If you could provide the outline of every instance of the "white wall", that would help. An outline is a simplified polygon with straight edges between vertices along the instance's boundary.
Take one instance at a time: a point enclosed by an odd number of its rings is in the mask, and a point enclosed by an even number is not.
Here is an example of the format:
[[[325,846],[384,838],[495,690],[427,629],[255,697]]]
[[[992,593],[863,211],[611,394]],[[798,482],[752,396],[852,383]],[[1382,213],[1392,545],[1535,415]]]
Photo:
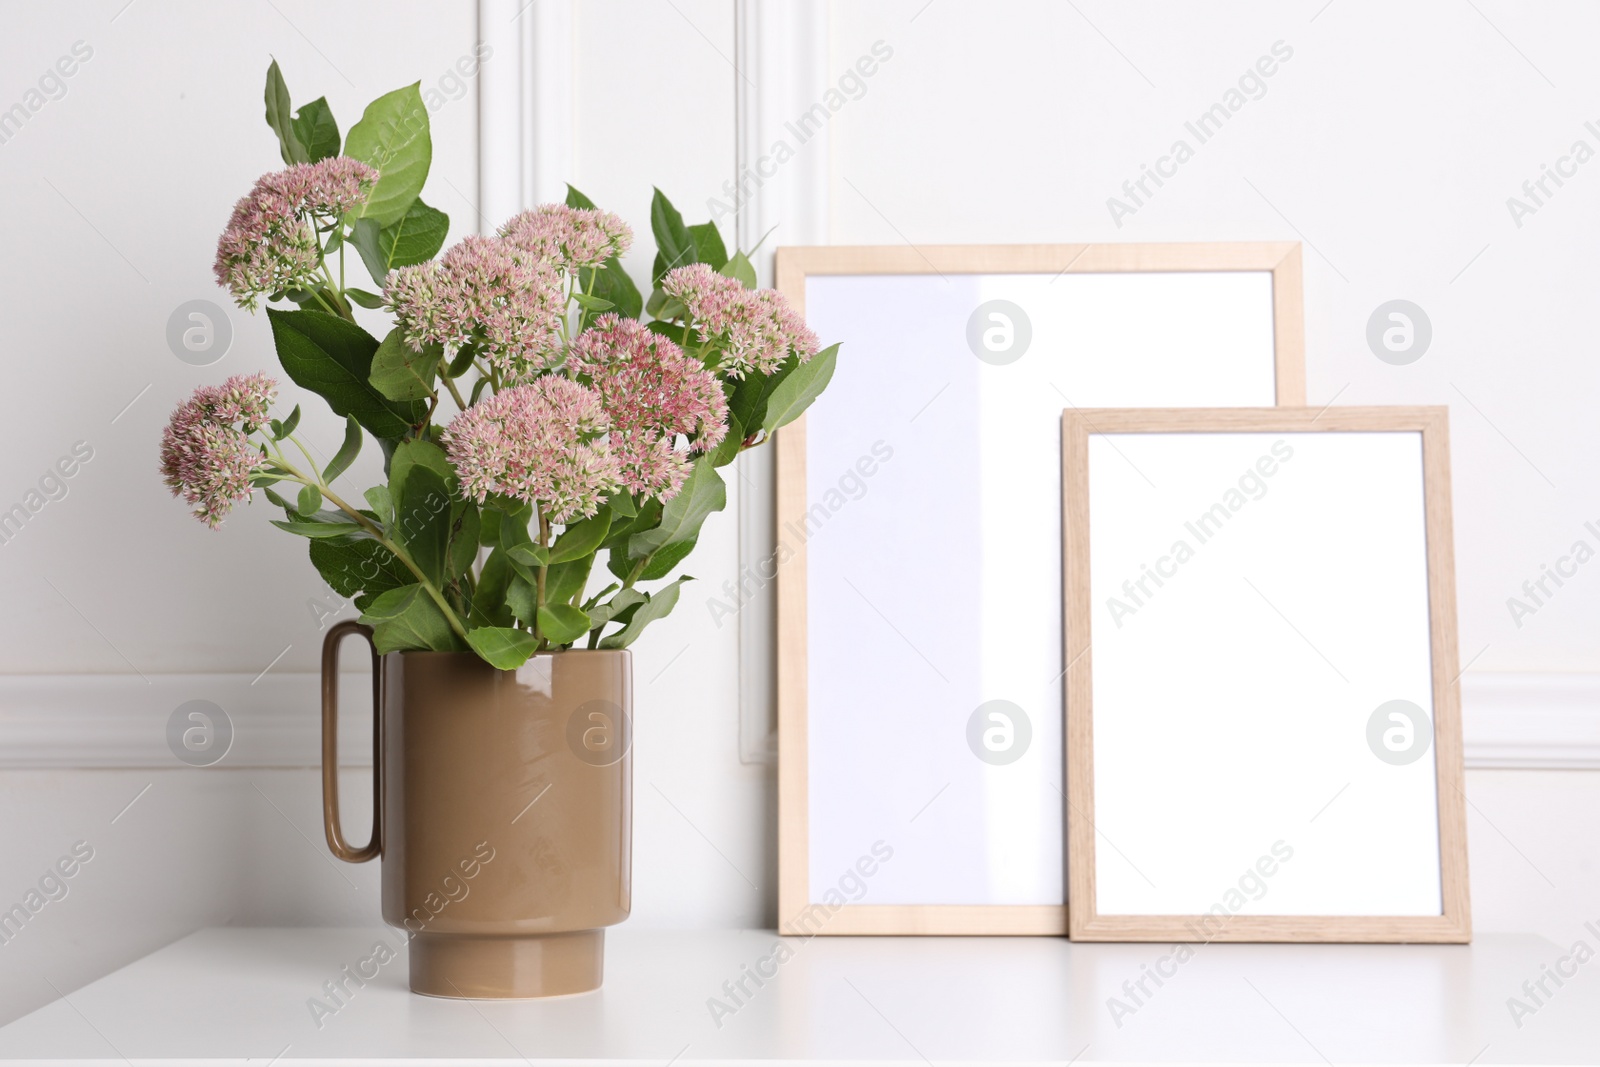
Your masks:
[[[1315,403],[1443,402],[1452,406],[1463,655],[1480,671],[1600,671],[1600,564],[1585,569],[1519,629],[1504,602],[1582,532],[1594,494],[1595,382],[1585,315],[1599,268],[1587,254],[1600,164],[1585,169],[1518,230],[1504,200],[1581,135],[1598,80],[1581,51],[1600,18],[1583,4],[1382,5],[1364,0],[1208,5],[909,0],[832,6],[832,78],[882,38],[895,53],[829,124],[831,239],[842,242],[1304,239],[1310,399]],[[7,107],[80,38],[95,54],[0,152],[5,258],[0,267],[13,395],[0,466],[0,508],[20,499],[46,466],[82,438],[96,457],[0,554],[0,674],[98,672],[126,676],[232,671],[248,681],[286,648],[273,673],[313,671],[321,633],[305,601],[321,592],[303,549],[248,510],[215,534],[187,518],[154,474],[158,430],[172,406],[198,382],[275,365],[265,321],[233,311],[234,349],[214,368],[189,368],[165,347],[167,314],[193,296],[221,300],[208,271],[216,236],[235,198],[279,159],[260,112],[266,57],[276,55],[298,100],[326,91],[346,130],[366,100],[418,77],[433,85],[479,38],[471,4],[318,5],[296,0],[254,5],[106,3],[15,10],[0,46],[0,108]],[[0,905],[16,900],[78,839],[97,848],[70,891],[0,953],[0,1021],[72,988],[200,925],[377,921],[376,867],[334,864],[322,847],[315,769],[186,769],[0,771]],[[738,763],[737,637],[693,596],[638,649],[635,924],[750,925],[771,921],[774,880],[771,769]],[[734,8],[731,0],[578,0],[574,16],[572,181],[645,234],[652,182],[697,220],[734,169]],[[1467,778],[1477,928],[1538,930],[1558,939],[1599,893],[1600,773],[1474,770]],[[1104,203],[1280,38],[1296,50],[1255,100],[1120,229]],[[426,197],[451,214],[456,235],[476,229],[477,99],[472,91],[434,113],[435,164]],[[1410,367],[1380,364],[1363,340],[1368,314],[1394,296],[1420,303],[1435,325],[1433,349]],[[736,484],[728,515],[713,520],[688,568],[710,592],[737,572]],[[331,448],[337,429],[313,397],[307,424]],[[348,824],[363,823],[359,770],[348,783]],[[315,715],[309,678],[284,716]]]

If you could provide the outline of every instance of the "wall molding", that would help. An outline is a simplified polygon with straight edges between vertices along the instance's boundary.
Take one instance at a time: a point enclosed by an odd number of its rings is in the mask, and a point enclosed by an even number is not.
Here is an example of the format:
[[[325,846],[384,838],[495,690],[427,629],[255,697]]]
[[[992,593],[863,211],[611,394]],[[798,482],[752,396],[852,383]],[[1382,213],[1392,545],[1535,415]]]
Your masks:
[[[1600,769],[1600,673],[1467,673],[1462,679],[1464,750],[1467,767],[1479,768]]]
[[[167,745],[167,724],[175,709],[189,700],[209,700],[226,711],[235,732],[231,750],[211,769],[320,766],[320,677],[307,672],[257,675],[242,674],[134,675],[0,675],[0,769],[85,768],[184,768]],[[1600,674],[1510,673],[1468,673],[1462,680],[1466,767],[1600,770]],[[367,675],[357,672],[341,675],[340,765],[371,765]]]
[[[760,282],[771,285],[773,250],[780,245],[825,244],[829,239],[829,144],[824,134],[797,145],[787,127],[820,100],[828,86],[828,17],[826,0],[735,0],[735,72],[736,168],[730,195],[721,199],[734,210],[737,245],[748,250],[766,238],[754,260]],[[739,597],[740,755],[745,763],[776,762],[776,592],[770,585]],[[738,458],[739,583],[754,583],[758,565],[774,555],[776,543],[773,448],[748,451]],[[795,153],[778,165],[772,149],[782,142]]]
[[[478,0],[478,37],[492,52],[482,65],[479,86],[479,230],[487,233],[519,211],[540,203],[564,200],[573,160],[573,0]]]
[[[221,708],[232,726],[232,742],[225,755],[208,769],[321,766],[320,675],[288,672],[265,674],[125,674],[19,675],[0,676],[0,769],[188,768],[167,745],[168,721],[183,703],[206,700]],[[339,751],[341,766],[371,766],[370,676],[364,672],[341,673]]]

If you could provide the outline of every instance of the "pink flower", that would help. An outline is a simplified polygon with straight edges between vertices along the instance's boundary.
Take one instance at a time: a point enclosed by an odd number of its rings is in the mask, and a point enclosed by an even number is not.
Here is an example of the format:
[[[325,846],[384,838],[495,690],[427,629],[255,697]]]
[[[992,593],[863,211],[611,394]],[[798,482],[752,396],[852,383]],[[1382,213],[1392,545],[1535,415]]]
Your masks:
[[[609,420],[611,452],[620,460],[623,484],[633,493],[646,492],[665,500],[676,494],[689,470],[685,454],[674,447],[679,435],[689,436],[689,452],[704,452],[716,447],[727,434],[727,400],[715,377],[670,340],[652,332],[637,321],[606,313],[574,341],[566,367],[598,389]]]
[[[632,244],[632,230],[621,218],[612,213],[591,209],[578,209],[559,204],[547,204],[519,214],[503,225],[498,232],[501,237],[534,259],[552,263],[569,272],[575,268],[602,266],[610,257],[623,255]]]
[[[535,505],[552,522],[565,523],[577,516],[593,516],[606,495],[616,490],[621,480],[616,460],[598,438],[608,428],[599,392],[562,376],[545,376],[498,393],[456,416],[443,433],[448,455],[460,475],[464,494],[482,503],[493,492]]]
[[[504,240],[471,235],[452,247],[440,260],[392,270],[385,281],[385,297],[407,342],[419,351],[427,344],[442,345],[451,352],[471,344],[503,372],[508,383],[522,382],[559,359],[565,301],[560,277],[553,266],[530,257]]]
[[[193,508],[196,517],[215,529],[235,504],[248,498],[251,492],[250,479],[266,462],[247,436],[267,421],[267,413],[276,396],[277,383],[263,374],[233,376],[220,387],[202,386],[175,410],[163,435],[160,467],[165,481],[175,497],[181,495]]]
[[[683,303],[702,344],[711,344],[723,353],[718,370],[730,378],[741,378],[752,370],[767,376],[791,355],[806,363],[818,350],[819,340],[776,290],[747,290],[738,280],[718,274],[704,263],[670,270],[661,282],[663,291]]]
[[[241,307],[254,311],[261,296],[285,290],[306,288],[316,282],[320,261],[319,242],[314,222],[316,216],[332,219],[365,202],[379,173],[366,164],[348,157],[334,157],[314,163],[300,164],[261,177],[249,193],[238,202],[218,244],[214,270],[218,283],[229,290]]]

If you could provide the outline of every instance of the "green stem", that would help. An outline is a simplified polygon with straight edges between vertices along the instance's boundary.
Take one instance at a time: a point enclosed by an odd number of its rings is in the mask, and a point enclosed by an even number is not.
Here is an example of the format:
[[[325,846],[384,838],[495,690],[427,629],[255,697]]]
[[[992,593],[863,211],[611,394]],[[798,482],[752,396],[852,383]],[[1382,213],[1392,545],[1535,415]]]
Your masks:
[[[318,265],[328,285],[328,292],[335,305],[330,311],[349,321],[354,322],[354,317],[349,305],[343,297],[343,235],[341,231],[340,270],[340,281],[336,283],[328,267],[322,243],[319,238],[315,243],[318,255]],[[309,216],[314,235],[317,231],[315,216]]]
[[[305,446],[295,435],[291,434],[289,440],[294,443],[301,453],[306,459],[314,474],[318,472],[319,466],[315,459],[311,455]],[[323,488],[321,481],[320,475],[318,475],[318,488]]]
[[[334,281],[325,261],[322,261],[322,270],[329,287],[328,291],[337,306],[336,313],[349,321],[354,322],[354,316],[343,296],[342,290]]]
[[[546,588],[548,565],[541,565],[538,569],[536,577],[537,608],[541,609],[546,606]],[[541,508],[539,514],[539,545],[543,548],[548,549],[550,542],[550,524],[547,516]]]
[[[386,549],[407,567],[443,613],[452,629],[462,640],[466,641],[466,630],[442,591],[433,584],[414,562],[401,544],[389,538],[384,531],[366,516],[340,498],[322,479],[313,464],[310,478],[288,461],[282,450],[273,442],[268,442],[276,462],[291,473],[300,484],[315,485],[326,500],[345,513],[370,534]],[[310,461],[310,456],[304,445],[293,434],[290,439]]]
[[[337,315],[339,314],[336,308],[327,302],[319,292],[315,290],[310,290],[313,296],[329,313]]]
[[[591,296],[590,289],[599,268],[590,269],[589,284],[579,284],[582,279],[582,268],[580,268],[579,273],[574,279],[575,285],[584,296]],[[581,334],[586,325],[588,309],[580,305],[577,328],[577,332]]]
[[[460,411],[467,411],[468,405],[459,391],[453,379],[447,376],[444,372],[447,368],[447,362],[441,358],[441,365],[440,376]]]

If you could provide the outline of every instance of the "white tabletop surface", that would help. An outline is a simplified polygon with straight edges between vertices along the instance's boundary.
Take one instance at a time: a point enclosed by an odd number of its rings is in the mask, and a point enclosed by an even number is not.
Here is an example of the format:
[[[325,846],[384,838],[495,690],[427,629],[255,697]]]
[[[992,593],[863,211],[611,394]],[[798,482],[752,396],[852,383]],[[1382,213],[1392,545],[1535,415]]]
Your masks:
[[[676,1063],[893,1063],[1514,1064],[1600,1063],[1600,958],[1588,960],[1535,1006],[1521,988],[1565,953],[1533,935],[1480,935],[1472,946],[1200,945],[1191,960],[1162,962],[1163,986],[1147,978],[1138,1004],[1121,988],[1171,952],[1171,946],[1074,944],[1054,938],[785,938],[791,958],[773,961],[778,937],[765,931],[654,932],[623,927],[608,933],[606,986],[596,993],[539,1002],[459,1002],[418,997],[407,992],[403,954],[318,1025],[308,1004],[328,979],[399,935],[383,929],[212,929],[198,932],[0,1029],[0,1061],[52,1063],[337,1063]],[[722,986],[759,966],[777,974],[736,1006]],[[1506,1001],[1515,995],[1535,1010],[1515,1021]],[[1114,1019],[1108,1000],[1114,996],[1137,1010]],[[734,1010],[714,1020],[708,1000],[715,997]]]

